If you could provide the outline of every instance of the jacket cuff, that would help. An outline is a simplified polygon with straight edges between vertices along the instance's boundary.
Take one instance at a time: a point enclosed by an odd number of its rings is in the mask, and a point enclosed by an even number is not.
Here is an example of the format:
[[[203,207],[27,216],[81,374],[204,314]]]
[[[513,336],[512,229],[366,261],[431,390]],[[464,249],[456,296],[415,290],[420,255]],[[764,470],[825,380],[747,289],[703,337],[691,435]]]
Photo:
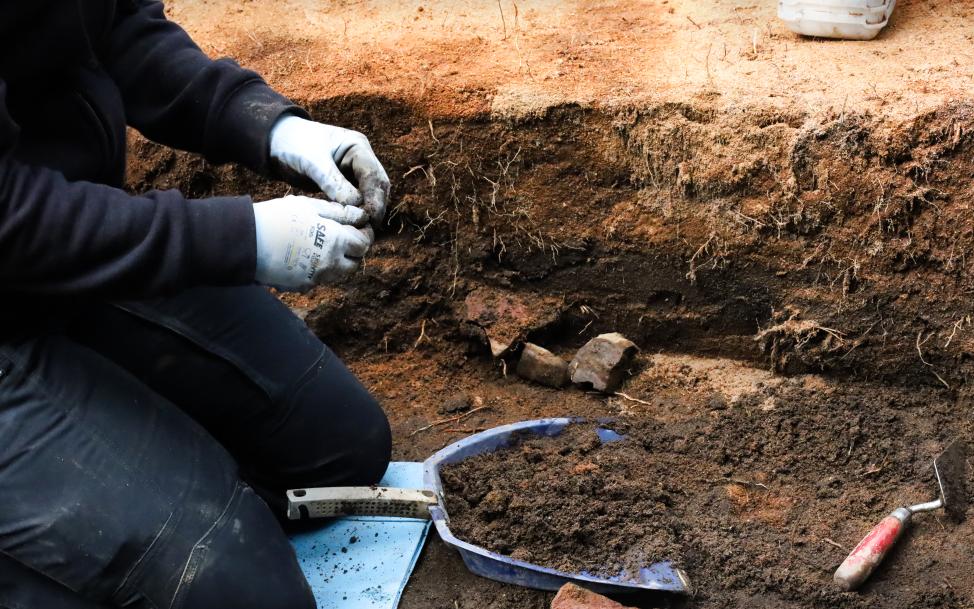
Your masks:
[[[220,286],[246,285],[254,283],[256,268],[256,231],[252,200],[248,196],[236,197],[215,197],[204,199],[189,200],[187,207],[191,217],[189,234],[193,268],[189,274],[195,278],[194,284]]]
[[[287,113],[310,119],[307,112],[269,87],[263,80],[257,78],[242,85],[230,98],[221,111],[217,123],[217,128],[208,133],[210,151],[207,156],[214,162],[236,162],[264,174],[270,174],[269,157],[269,138],[272,127],[283,114]]]

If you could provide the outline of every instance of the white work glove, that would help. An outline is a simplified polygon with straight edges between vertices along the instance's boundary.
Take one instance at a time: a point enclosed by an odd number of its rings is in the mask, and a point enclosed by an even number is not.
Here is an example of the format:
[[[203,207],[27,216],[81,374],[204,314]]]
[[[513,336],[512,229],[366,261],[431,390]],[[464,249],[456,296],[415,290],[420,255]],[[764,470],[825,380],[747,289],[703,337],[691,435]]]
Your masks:
[[[368,215],[358,208],[301,196],[288,196],[254,204],[257,254],[256,282],[287,291],[304,291],[314,286],[343,279],[359,268],[361,260],[371,245],[371,240],[357,228],[367,225]]]
[[[313,181],[329,199],[345,205],[360,207],[368,213],[372,226],[377,228],[384,217],[390,190],[389,178],[374,153],[367,138],[359,132],[311,121],[292,115],[285,115],[274,124],[270,134],[270,154],[283,168]]]

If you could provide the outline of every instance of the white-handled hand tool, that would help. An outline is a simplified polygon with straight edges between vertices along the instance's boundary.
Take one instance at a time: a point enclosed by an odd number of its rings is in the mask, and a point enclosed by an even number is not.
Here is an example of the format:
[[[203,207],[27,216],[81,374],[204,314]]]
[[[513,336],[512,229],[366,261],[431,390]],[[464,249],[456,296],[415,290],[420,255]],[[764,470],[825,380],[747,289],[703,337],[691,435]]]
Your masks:
[[[438,504],[437,494],[433,491],[387,487],[326,487],[322,488],[296,489],[287,491],[288,505],[288,518],[292,520],[345,516],[388,516],[427,519],[431,518],[429,507]]]

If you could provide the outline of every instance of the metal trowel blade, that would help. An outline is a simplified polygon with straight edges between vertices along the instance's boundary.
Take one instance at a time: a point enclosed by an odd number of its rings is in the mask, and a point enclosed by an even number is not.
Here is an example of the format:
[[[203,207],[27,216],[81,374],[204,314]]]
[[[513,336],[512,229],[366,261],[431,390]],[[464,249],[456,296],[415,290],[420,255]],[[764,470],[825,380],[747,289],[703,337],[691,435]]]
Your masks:
[[[934,468],[946,514],[952,521],[959,522],[964,520],[969,502],[967,487],[967,447],[966,442],[960,439],[955,439],[947,447],[934,461]]]

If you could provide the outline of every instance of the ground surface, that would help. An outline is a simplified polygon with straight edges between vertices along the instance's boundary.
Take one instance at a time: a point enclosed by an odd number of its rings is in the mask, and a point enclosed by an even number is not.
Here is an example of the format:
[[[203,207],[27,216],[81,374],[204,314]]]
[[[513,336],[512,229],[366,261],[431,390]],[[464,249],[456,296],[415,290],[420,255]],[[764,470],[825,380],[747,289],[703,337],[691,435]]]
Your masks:
[[[396,458],[418,459],[477,429],[538,416],[613,415],[656,430],[662,461],[682,455],[728,482],[705,487],[678,472],[673,486],[687,488],[691,507],[703,496],[715,512],[692,523],[686,547],[701,560],[688,564],[699,594],[691,600],[645,599],[646,606],[971,606],[973,524],[954,527],[935,515],[924,518],[863,596],[829,593],[830,571],[870,525],[900,502],[928,498],[930,459],[952,434],[969,433],[974,346],[970,301],[974,288],[974,102],[974,1],[900,1],[890,28],[869,44],[799,39],[774,20],[774,2],[374,2],[252,2],[170,0],[169,11],[210,53],[235,56],[323,120],[365,131],[394,179],[394,209],[387,228],[357,280],[286,300],[339,352],[386,407],[394,428]],[[567,357],[595,333],[622,331],[644,349],[623,392],[637,400],[534,386],[507,374],[517,355],[495,361],[486,345],[491,334],[529,338]],[[473,578],[455,555],[433,539],[402,602],[405,609],[545,608],[551,596]],[[281,196],[286,185],[135,140],[131,150],[131,188],[178,187],[195,196],[223,193]],[[477,302],[508,303],[496,322],[467,319]]]
[[[175,0],[169,3],[171,16],[182,23],[214,54],[230,54],[258,69],[285,92],[302,99],[352,95],[398,96],[419,105],[433,116],[494,110],[520,112],[568,103],[607,105],[666,99],[684,101],[703,91],[722,94],[726,104],[765,102],[814,114],[823,110],[878,111],[903,117],[932,109],[955,96],[969,94],[974,74],[974,4],[965,0],[902,0],[890,26],[876,42],[804,42],[777,21],[775,1],[618,0],[614,1],[564,0],[479,1],[449,0],[403,2],[288,0],[271,4],[257,1]]]

